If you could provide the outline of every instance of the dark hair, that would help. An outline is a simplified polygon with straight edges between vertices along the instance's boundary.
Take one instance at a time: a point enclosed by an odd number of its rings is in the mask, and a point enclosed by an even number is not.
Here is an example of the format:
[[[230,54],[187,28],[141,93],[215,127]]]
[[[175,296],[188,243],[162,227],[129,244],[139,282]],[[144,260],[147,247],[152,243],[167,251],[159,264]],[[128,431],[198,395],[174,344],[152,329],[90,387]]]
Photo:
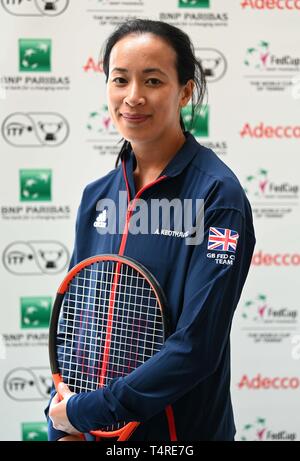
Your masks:
[[[123,23],[109,36],[104,45],[104,51],[101,53],[103,57],[102,62],[103,69],[106,77],[106,82],[108,81],[109,71],[109,64],[110,54],[113,47],[119,40],[132,33],[140,34],[147,33],[151,33],[163,39],[173,48],[176,53],[176,66],[179,84],[184,86],[191,78],[195,83],[195,88],[197,95],[196,101],[194,101],[194,93],[192,96],[192,107],[191,120],[189,128],[192,129],[195,116],[195,109],[200,110],[207,89],[206,85],[205,74],[200,62],[196,59],[193,46],[188,35],[180,29],[165,22],[145,19],[134,19]],[[125,140],[118,155],[115,166],[117,167],[124,154],[131,146],[129,141]],[[183,131],[187,130],[186,129],[181,113],[180,116],[180,124]],[[122,142],[123,138],[118,142]]]

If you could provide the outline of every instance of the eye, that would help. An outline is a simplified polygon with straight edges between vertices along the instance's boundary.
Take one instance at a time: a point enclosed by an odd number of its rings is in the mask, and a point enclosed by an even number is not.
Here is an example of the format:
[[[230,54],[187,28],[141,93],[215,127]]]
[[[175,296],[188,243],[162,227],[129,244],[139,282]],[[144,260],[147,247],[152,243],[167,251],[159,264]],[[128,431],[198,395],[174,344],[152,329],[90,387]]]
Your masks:
[[[154,86],[156,86],[161,83],[162,83],[159,79],[155,78],[151,78],[146,81],[149,82],[151,81],[154,82]]]
[[[117,84],[121,84],[126,83],[126,80],[124,78],[120,77],[117,77],[113,79],[114,80],[111,80]],[[121,81],[119,82],[116,81],[118,80],[122,80],[122,83]]]

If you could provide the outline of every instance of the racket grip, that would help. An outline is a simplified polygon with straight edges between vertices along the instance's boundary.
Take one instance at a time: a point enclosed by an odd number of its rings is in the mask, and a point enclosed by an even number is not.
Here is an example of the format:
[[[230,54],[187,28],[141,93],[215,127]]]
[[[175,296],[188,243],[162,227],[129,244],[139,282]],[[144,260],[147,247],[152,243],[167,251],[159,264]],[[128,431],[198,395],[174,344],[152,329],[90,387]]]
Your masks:
[[[57,374],[53,374],[52,376],[53,380],[56,390],[58,390],[58,386],[60,382],[63,382],[61,375],[58,372]]]
[[[59,398],[59,400],[62,400],[62,398],[58,391],[58,386],[60,382],[63,382],[62,377],[57,373],[58,374],[53,374],[52,376],[55,388],[58,394]]]
[[[58,372],[57,374],[53,374],[52,376],[54,384],[56,390],[60,401],[64,399],[63,398],[60,394],[59,395],[58,388],[59,383],[63,382],[63,380],[60,374]],[[86,441],[86,439],[83,433],[80,433],[78,436],[84,441]]]

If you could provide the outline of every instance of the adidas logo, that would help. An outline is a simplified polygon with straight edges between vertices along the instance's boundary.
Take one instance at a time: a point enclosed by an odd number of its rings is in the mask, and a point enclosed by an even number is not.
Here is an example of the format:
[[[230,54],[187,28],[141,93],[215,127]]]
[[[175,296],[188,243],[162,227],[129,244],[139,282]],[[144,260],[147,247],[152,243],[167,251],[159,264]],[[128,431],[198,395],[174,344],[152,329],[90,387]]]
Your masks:
[[[107,219],[107,209],[105,209],[101,212],[100,212],[93,225],[94,225],[94,227],[102,228],[106,228],[108,224]]]

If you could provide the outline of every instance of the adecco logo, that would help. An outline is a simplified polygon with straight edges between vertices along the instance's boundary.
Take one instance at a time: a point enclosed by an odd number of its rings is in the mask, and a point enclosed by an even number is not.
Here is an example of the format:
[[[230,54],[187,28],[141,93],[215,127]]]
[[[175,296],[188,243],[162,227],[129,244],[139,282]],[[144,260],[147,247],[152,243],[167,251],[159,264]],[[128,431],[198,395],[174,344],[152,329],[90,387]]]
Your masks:
[[[262,377],[261,374],[258,374],[253,378],[248,377],[248,375],[243,375],[241,379],[237,385],[240,390],[244,388],[252,390],[272,389],[279,390],[294,390],[300,388],[300,379],[297,377]]]
[[[275,10],[273,9],[282,10],[300,10],[300,0],[244,0],[241,2],[241,6],[243,9],[248,8],[255,10]]]
[[[300,254],[296,253],[279,253],[271,254],[262,252],[264,251],[260,251],[255,253],[252,259],[252,265],[257,266],[300,266]]]
[[[84,64],[83,69],[85,73],[89,72],[104,73],[103,66],[103,61],[99,61],[99,62],[93,57],[89,56],[87,59],[86,63]]]
[[[240,136],[243,138],[247,137],[251,138],[264,139],[274,139],[274,138],[278,139],[289,138],[287,139],[296,138],[300,138],[300,125],[290,126],[292,125],[284,126],[267,126],[262,122],[258,125],[252,127],[250,123],[245,123],[245,124],[240,132]]]

